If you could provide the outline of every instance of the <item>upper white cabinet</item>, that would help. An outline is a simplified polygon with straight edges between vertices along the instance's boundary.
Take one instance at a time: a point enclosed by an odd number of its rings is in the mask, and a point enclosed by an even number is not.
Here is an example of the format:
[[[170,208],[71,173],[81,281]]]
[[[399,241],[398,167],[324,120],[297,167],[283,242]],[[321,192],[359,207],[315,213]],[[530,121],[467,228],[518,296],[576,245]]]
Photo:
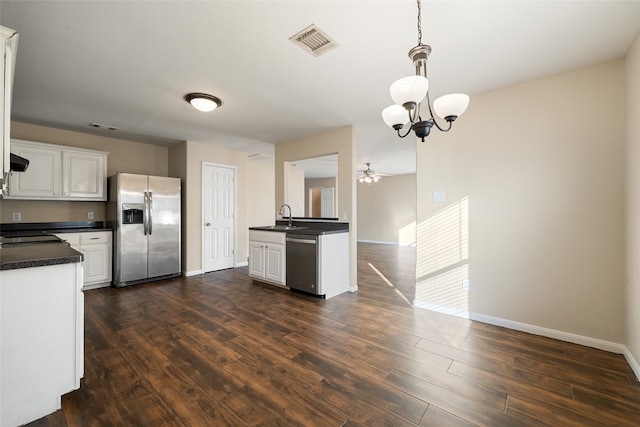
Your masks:
[[[100,200],[106,200],[105,196],[106,162],[106,155],[91,152],[69,151],[62,151],[63,193],[63,198],[70,198]]]
[[[11,143],[11,152],[29,160],[30,164],[26,172],[15,173],[10,176],[7,199],[106,201],[107,152],[105,152],[13,139]]]
[[[1,61],[0,66],[0,187],[2,193],[6,188],[8,175],[10,168],[10,128],[12,91],[15,67],[15,62],[18,40],[18,33],[8,28],[0,26],[0,57]]]
[[[9,181],[10,182],[9,189],[8,198],[33,199],[56,199],[61,197],[62,160],[62,153],[60,149],[55,147],[42,146],[25,143],[13,140],[12,152],[20,156],[28,159],[30,163],[26,172],[15,173],[10,176]]]

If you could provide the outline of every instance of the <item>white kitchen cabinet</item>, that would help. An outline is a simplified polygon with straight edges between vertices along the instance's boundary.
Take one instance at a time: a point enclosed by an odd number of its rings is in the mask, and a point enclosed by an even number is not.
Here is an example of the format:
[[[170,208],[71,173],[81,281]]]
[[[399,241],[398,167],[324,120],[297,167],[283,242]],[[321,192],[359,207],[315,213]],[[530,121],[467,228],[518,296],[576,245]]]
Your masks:
[[[256,280],[285,287],[286,279],[285,275],[286,269],[286,253],[285,249],[286,233],[254,230],[249,230],[249,275]]]
[[[9,186],[8,199],[101,201],[106,201],[106,187],[107,153],[102,151],[90,150],[36,142],[12,139],[11,144],[11,152],[29,160],[30,164],[26,172],[12,174],[9,179]]]
[[[25,424],[59,410],[61,406],[61,396],[80,387],[80,380],[84,373],[84,296],[81,291],[82,281],[82,266],[77,263],[49,265],[0,271],[0,310],[1,314],[0,355],[1,398],[0,403],[0,427],[11,427]]]
[[[84,275],[84,279],[83,290],[86,290],[109,286],[112,278],[112,231],[96,231],[94,232],[66,233],[55,234],[56,236],[64,240],[71,245],[72,248],[82,253],[84,257],[83,265]]]
[[[0,193],[4,194],[6,189],[9,171],[10,171],[10,129],[13,81],[14,80],[15,62],[18,39],[18,33],[8,28],[0,26],[0,189]]]
[[[318,293],[322,295],[327,299],[348,291],[349,285],[349,232],[337,233],[320,235],[318,241]]]
[[[66,199],[99,200],[106,200],[106,180],[106,155],[101,153],[65,150],[62,153],[62,177],[63,189],[62,196]]]
[[[59,199],[61,196],[61,171],[62,166],[61,159],[62,151],[57,148],[31,144],[13,140],[11,151],[16,154],[29,160],[30,164],[26,172],[15,173],[10,176],[9,183],[9,198],[32,199]]]

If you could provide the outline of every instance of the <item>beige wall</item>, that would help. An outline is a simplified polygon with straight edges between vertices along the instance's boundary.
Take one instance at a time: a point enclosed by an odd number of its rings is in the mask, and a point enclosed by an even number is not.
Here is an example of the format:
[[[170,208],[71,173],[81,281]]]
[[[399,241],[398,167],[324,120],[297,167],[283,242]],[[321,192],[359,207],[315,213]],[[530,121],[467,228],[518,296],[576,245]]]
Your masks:
[[[277,208],[275,205],[275,168],[273,164],[265,165],[249,161],[248,164],[247,204],[248,208],[248,227],[255,226],[273,225],[275,221]]]
[[[358,241],[368,241],[406,245],[415,244],[416,202],[416,174],[410,174],[384,177],[375,184],[357,183]]]
[[[625,117],[626,129],[625,141],[626,147],[626,197],[627,201],[626,210],[627,239],[626,244],[626,293],[625,297],[626,305],[626,344],[636,363],[640,363],[640,224],[640,83],[640,34],[635,41],[627,54],[625,63],[626,89]]]
[[[441,209],[468,197],[469,221],[469,266],[470,278],[469,311],[475,315],[487,316],[617,343],[624,342],[624,225],[624,174],[623,170],[624,88],[623,60],[617,60],[532,81],[473,96],[468,110],[449,133],[433,132],[425,144],[418,144],[417,193],[418,228]],[[434,204],[430,195],[437,190],[446,190],[447,203]],[[418,260],[431,242],[418,231]]]
[[[110,176],[119,171],[124,172],[167,176],[167,164],[168,148],[112,138],[16,122],[12,122],[11,127],[11,138],[105,151],[109,153],[107,163],[107,175]],[[22,213],[22,222],[86,221],[88,217],[88,212],[94,212],[94,221],[105,221],[105,202],[32,201],[10,200],[0,200],[0,223],[12,222],[12,212],[18,212]]]
[[[248,243],[247,202],[247,182],[248,168],[247,153],[228,149],[205,143],[189,141],[170,148],[170,169],[180,176],[187,191],[183,191],[183,259],[183,271],[188,275],[202,273],[202,166],[203,162],[227,166],[236,167],[236,217],[235,264],[247,262]]]
[[[339,218],[350,222],[350,289],[355,291],[357,284],[357,214],[355,183],[356,163],[356,136],[355,127],[348,126],[277,144],[275,148],[275,205],[279,207],[285,202],[284,162],[292,162],[304,159],[338,153],[338,189],[337,202]]]
[[[284,201],[291,209],[292,216],[299,217],[304,216],[305,188],[304,170],[300,168],[294,163],[286,163],[284,170],[284,181],[286,184],[286,189],[284,197]],[[279,208],[282,205],[278,205]]]

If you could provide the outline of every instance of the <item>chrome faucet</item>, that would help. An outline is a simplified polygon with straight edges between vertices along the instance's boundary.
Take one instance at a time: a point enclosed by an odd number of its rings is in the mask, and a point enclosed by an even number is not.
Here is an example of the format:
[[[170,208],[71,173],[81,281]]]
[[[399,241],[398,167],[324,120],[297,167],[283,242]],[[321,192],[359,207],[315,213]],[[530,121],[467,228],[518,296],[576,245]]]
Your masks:
[[[280,209],[279,214],[280,216],[284,217],[283,211],[285,207],[289,209],[289,215],[288,226],[291,227],[292,225],[292,214],[291,207],[287,204],[283,204]]]

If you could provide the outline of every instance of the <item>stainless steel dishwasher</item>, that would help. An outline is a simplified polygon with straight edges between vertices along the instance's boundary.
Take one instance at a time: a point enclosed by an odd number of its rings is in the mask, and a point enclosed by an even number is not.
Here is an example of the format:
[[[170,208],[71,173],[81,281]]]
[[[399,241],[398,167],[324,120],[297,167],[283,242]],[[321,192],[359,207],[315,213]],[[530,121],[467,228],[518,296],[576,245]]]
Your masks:
[[[286,285],[290,288],[318,295],[317,294],[318,274],[318,253],[317,249],[318,243],[318,235],[297,234],[289,232],[286,238]]]

